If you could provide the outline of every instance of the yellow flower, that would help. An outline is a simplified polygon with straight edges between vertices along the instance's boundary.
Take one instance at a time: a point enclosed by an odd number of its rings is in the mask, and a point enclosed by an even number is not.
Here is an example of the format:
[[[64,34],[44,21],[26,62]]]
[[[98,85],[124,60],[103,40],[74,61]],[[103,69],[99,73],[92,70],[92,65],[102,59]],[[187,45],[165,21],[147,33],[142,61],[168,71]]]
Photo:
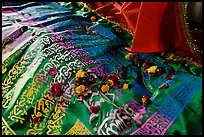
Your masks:
[[[174,54],[172,54],[169,56],[169,60],[170,58],[171,60],[174,58]]]
[[[114,84],[115,83],[111,80],[107,80],[107,82],[106,83],[110,86],[112,87]]]
[[[123,89],[128,89],[129,84],[124,84],[123,87]]]
[[[155,71],[156,71],[158,67],[156,66],[151,66],[151,67],[147,69],[148,73],[155,73]]]
[[[133,53],[129,53],[124,57],[128,60],[129,60],[133,57]]]
[[[84,92],[85,90],[85,86],[83,85],[79,85],[81,86],[76,87],[76,93],[80,94]]]
[[[102,92],[108,92],[110,87],[107,85],[103,85],[101,88]]]
[[[85,77],[85,72],[83,70],[79,70],[76,74],[76,77],[80,78],[81,76],[81,78],[84,77]]]

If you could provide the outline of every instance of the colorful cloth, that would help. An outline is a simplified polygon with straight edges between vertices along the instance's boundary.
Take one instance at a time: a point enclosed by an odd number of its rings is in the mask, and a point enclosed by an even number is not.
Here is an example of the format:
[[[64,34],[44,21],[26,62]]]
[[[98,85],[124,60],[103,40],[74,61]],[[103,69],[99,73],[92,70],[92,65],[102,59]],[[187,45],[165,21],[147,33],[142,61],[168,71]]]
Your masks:
[[[30,2],[25,4],[12,2],[2,7],[2,119],[2,134],[5,135],[113,135],[160,135],[199,134],[202,116],[202,79],[201,69],[194,66],[185,66],[185,61],[175,61],[171,59],[171,55],[165,58],[156,54],[134,54],[129,56],[125,48],[131,45],[132,36],[122,29],[104,19],[99,18],[91,23],[90,18],[97,15],[74,2]],[[141,64],[146,62],[154,65],[146,71]],[[85,95],[76,96],[76,92],[84,92],[84,90],[90,91]],[[82,85],[80,79],[87,76],[91,76],[85,79],[86,87]],[[164,72],[159,75],[153,76],[152,72],[160,73],[160,69]],[[167,79],[168,75],[172,78]],[[79,81],[75,80],[79,77]],[[93,85],[92,89],[89,85]]]

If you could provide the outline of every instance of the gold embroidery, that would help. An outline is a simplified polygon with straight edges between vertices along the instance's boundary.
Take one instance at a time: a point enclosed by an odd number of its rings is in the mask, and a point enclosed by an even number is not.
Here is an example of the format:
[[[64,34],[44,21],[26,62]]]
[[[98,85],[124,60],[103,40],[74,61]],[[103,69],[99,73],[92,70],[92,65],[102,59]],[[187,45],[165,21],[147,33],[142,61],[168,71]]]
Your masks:
[[[61,111],[61,107],[60,107],[56,104],[55,110],[52,114],[52,118],[48,121],[48,127],[47,125],[48,131],[45,133],[48,135],[59,135],[61,130],[62,130],[60,125],[62,124],[62,119],[65,115],[64,113],[60,113],[63,111]]]
[[[4,119],[2,116],[2,135],[16,135],[16,134],[10,127]]]
[[[18,61],[9,72],[7,77],[5,79],[2,84],[2,95],[3,97],[6,92],[7,94],[7,90],[8,91],[11,86],[12,88],[12,85],[14,81],[19,75],[23,70],[25,67],[21,61]]]
[[[28,108],[29,104],[32,104],[36,95],[38,94],[39,90],[34,88],[33,86],[37,85],[33,83],[35,83],[34,78],[32,82],[28,87],[28,89],[24,91],[19,100],[17,100],[12,110],[11,110],[9,115],[8,118],[13,121],[20,122],[22,125],[24,120],[25,122],[25,119],[21,117],[21,116],[25,114],[26,116],[27,114],[26,109]],[[30,91],[30,92],[31,93],[31,90],[33,94],[28,94],[26,94]]]
[[[74,125],[69,131],[64,134],[66,135],[91,135],[91,133],[85,126],[85,125],[78,120],[77,121]]]

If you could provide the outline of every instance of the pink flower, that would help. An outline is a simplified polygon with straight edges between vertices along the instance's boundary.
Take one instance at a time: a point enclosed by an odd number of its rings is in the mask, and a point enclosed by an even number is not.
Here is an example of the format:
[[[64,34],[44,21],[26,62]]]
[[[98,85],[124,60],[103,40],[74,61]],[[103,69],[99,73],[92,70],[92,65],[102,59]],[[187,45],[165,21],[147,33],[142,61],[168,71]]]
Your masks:
[[[64,85],[66,84],[56,83],[54,83],[51,88],[51,92],[52,96],[60,97],[63,93],[62,89],[60,88]]]
[[[95,29],[93,32],[92,30],[93,34],[98,34],[98,33]]]
[[[55,68],[50,68],[49,74],[52,76],[56,75],[58,72],[59,71]]]

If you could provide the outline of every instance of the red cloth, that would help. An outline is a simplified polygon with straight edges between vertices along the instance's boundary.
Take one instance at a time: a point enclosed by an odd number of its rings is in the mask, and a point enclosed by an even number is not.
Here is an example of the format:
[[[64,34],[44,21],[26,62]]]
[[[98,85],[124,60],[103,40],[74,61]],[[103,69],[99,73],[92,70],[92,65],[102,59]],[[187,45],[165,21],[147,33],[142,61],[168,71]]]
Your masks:
[[[125,2],[121,9],[121,12],[125,18],[130,27],[134,33],[134,37],[132,47],[127,49],[130,50],[128,51],[135,52],[145,53],[156,52],[162,52],[166,51],[161,40],[160,36],[161,36],[160,32],[160,28],[161,20],[167,5],[167,2]]]
[[[130,48],[127,48],[128,51],[133,52],[143,53],[162,52],[170,52],[175,54],[181,57],[190,57],[197,62],[201,62],[203,56],[196,56],[191,50],[186,38],[184,31],[184,25],[181,21],[181,14],[179,8],[179,2],[125,2],[121,5],[116,2],[88,2],[94,9],[101,14],[105,15],[107,17],[111,17],[110,19],[118,23],[124,27],[131,29],[134,35],[133,38],[133,42]]]

